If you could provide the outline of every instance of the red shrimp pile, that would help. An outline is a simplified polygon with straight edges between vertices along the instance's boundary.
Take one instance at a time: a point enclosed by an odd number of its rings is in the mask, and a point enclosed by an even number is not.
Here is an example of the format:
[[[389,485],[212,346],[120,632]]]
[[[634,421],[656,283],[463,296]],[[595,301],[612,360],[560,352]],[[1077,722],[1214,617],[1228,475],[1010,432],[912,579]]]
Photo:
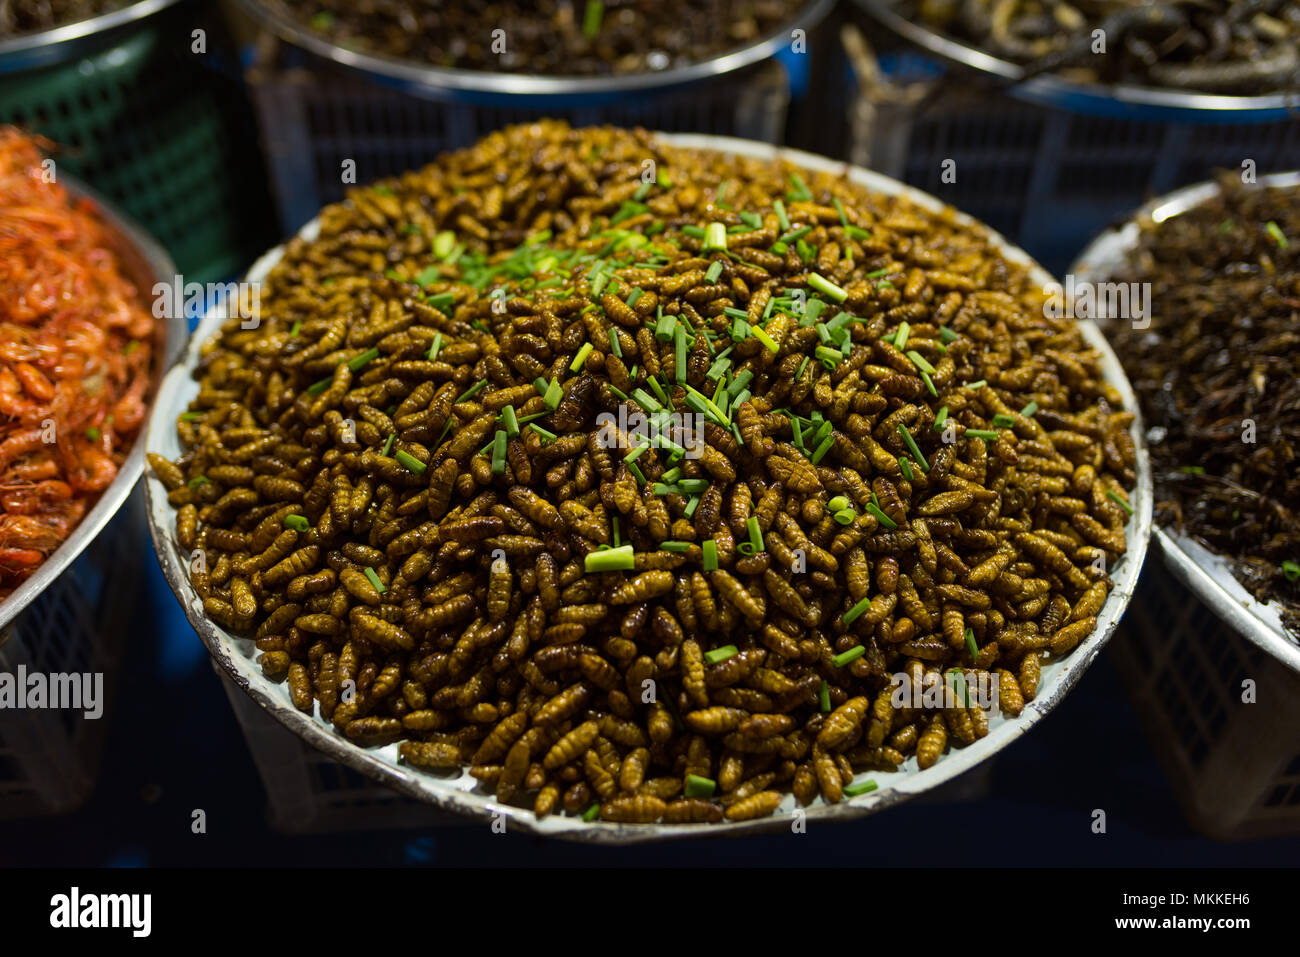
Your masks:
[[[126,277],[114,252],[110,232],[91,201],[71,199],[34,139],[13,128],[0,128],[0,600],[22,582],[68,537],[98,495],[113,481],[143,422],[151,376],[155,320],[140,291]]]

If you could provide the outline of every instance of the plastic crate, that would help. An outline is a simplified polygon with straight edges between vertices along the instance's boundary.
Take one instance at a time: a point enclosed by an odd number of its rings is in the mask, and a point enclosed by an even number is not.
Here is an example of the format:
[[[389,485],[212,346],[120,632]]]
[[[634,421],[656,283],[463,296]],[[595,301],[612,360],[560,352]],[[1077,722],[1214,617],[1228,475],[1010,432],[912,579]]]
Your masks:
[[[1187,590],[1156,555],[1147,562],[1137,591],[1119,631],[1110,644],[1110,654],[1173,789],[1191,825],[1206,835],[1221,839],[1247,839],[1300,834],[1300,677],[1239,635]],[[1254,680],[1256,703],[1243,703],[1243,681]]]
[[[1300,120],[1253,122],[1250,114],[1180,119],[1100,116],[1026,103],[969,76],[945,74],[941,66],[921,54],[895,48],[878,56],[884,83],[871,88],[863,83],[848,110],[846,157],[927,191],[991,226],[1059,275],[1096,233],[1153,197],[1208,178],[1216,168],[1240,169],[1244,159],[1254,160],[1258,175],[1300,167]],[[955,182],[943,182],[946,160],[955,161]],[[899,92],[908,85],[925,96],[908,98]]]
[[[0,90],[0,122],[12,123],[44,135],[57,144],[56,162],[114,201],[165,245],[185,278],[200,282],[228,279],[239,272],[274,240],[276,232],[261,160],[256,148],[256,123],[241,82],[235,46],[213,4],[182,3],[91,43],[82,55],[69,61],[5,75]],[[197,28],[206,31],[207,54],[192,54],[191,32]]]
[[[464,825],[477,823],[439,811],[385,787],[313,749],[269,715],[223,674],[221,680],[250,751],[268,797],[268,823],[277,830],[289,833],[310,833]]]
[[[64,572],[0,636],[0,671],[16,675],[21,665],[29,673],[103,673],[103,715],[88,721],[81,711],[0,709],[0,820],[69,811],[83,803],[93,790],[111,705],[124,634],[141,591],[140,565],[152,559],[146,543],[142,494],[137,489],[114,519]]]
[[[261,124],[263,140],[284,232],[291,233],[316,215],[322,206],[341,200],[347,187],[341,181],[341,163],[354,159],[359,184],[424,166],[444,151],[466,147],[501,127],[549,116],[566,119],[578,127],[606,123],[678,132],[691,130],[778,143],[784,132],[790,95],[788,72],[778,63],[770,60],[750,69],[708,81],[660,91],[646,91],[607,103],[569,108],[529,108],[520,105],[435,102],[371,82],[363,75],[334,66],[264,37],[259,61],[247,74]]]

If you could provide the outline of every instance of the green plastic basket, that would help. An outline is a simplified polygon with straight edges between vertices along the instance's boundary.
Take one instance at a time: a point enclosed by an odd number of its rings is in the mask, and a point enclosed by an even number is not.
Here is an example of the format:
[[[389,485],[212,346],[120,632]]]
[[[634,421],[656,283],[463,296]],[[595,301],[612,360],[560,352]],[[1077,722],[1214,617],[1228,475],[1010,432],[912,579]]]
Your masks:
[[[222,24],[199,4],[184,3],[109,35],[100,46],[64,63],[5,74],[0,89],[0,121],[15,124],[54,140],[58,167],[74,174],[110,198],[151,232],[168,250],[187,281],[210,282],[235,276],[275,239],[275,225],[251,110],[238,77],[234,48]],[[191,30],[205,29],[208,51],[202,56],[191,52]]]

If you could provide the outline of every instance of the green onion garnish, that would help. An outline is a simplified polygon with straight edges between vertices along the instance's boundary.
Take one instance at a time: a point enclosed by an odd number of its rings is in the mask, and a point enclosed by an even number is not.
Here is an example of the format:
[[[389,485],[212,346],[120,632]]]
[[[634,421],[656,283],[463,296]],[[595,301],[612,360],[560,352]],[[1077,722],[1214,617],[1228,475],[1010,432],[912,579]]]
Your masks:
[[[553,411],[557,408],[563,396],[563,390],[558,381],[552,379],[548,386],[543,398],[547,408]]]
[[[358,371],[374,359],[378,357],[380,353],[378,348],[372,348],[348,361],[347,365],[350,370],[354,372]]]
[[[458,397],[454,402],[457,404],[470,398],[482,389],[487,386],[488,380],[485,378],[474,385],[467,390]]]
[[[906,480],[913,481],[914,477],[911,467],[911,462],[907,455],[903,455],[898,458],[900,468]]]
[[[602,0],[587,0],[584,12],[582,28],[584,36],[589,40],[594,40],[599,34],[604,16],[604,5]]]
[[[842,788],[842,792],[845,796],[854,797],[877,790],[879,785],[872,779],[868,779],[861,782],[854,782]]]
[[[1276,243],[1280,249],[1286,249],[1289,244],[1287,238],[1275,221],[1268,221],[1265,226],[1266,230]]]
[[[333,381],[332,376],[318,381],[307,388],[307,395],[318,396],[327,390]]]
[[[790,228],[790,224],[784,204],[779,198],[773,202],[773,209],[777,218],[779,227],[783,231],[788,231]]]
[[[846,526],[853,523],[858,514],[851,508],[844,508],[833,513],[833,519],[839,524]]]
[[[885,513],[875,502],[866,504],[864,511],[876,518],[878,522],[890,529],[896,529],[898,526],[896,522]]]
[[[978,656],[978,649],[975,640],[973,629],[967,625],[964,634],[966,645],[973,662]]]
[[[689,798],[711,798],[715,792],[717,786],[714,780],[692,774],[687,774],[685,780],[684,795]]]
[[[822,713],[829,713],[831,710],[831,704],[828,684],[823,678],[819,690],[819,706]]]
[[[1034,416],[1039,408],[1038,404],[1032,400],[1020,412],[1021,416],[1027,418]]]
[[[614,548],[601,549],[588,553],[584,560],[585,571],[590,573],[631,570],[635,569],[635,559],[631,543]]]
[[[387,457],[390,452],[395,439],[395,434],[390,434],[385,442],[380,455]]]
[[[727,236],[725,224],[715,222],[708,225],[704,234],[702,250],[706,253],[714,251],[726,252],[727,248]]]
[[[582,345],[570,366],[570,371],[576,372],[583,366],[594,347],[589,341]]]
[[[506,457],[507,433],[503,430],[496,430],[492,445],[491,474],[503,474],[506,467]]]
[[[659,546],[661,550],[673,552],[687,552],[691,546],[691,542],[679,541],[663,541]]]
[[[1107,495],[1123,507],[1126,513],[1131,516],[1133,513],[1133,508],[1127,501],[1113,490],[1108,489],[1106,493]]]
[[[717,570],[719,566],[718,561],[716,540],[710,539],[702,543],[702,566],[705,571],[710,571]]]
[[[1000,428],[1010,428],[1014,426],[1015,422],[1013,417],[1006,414],[999,413],[994,415],[991,423],[995,429]]]
[[[739,650],[736,645],[726,645],[709,651],[704,654],[705,661],[711,664],[716,664],[726,660],[734,655],[738,654]]]
[[[765,551],[763,536],[756,516],[751,515],[747,520],[746,525],[749,536],[749,540],[753,547],[755,553]]]
[[[585,822],[594,822],[599,815],[600,809],[599,803],[594,803],[582,815],[582,820]],[[599,0],[595,0],[598,4]]]
[[[1300,579],[1300,563],[1287,559],[1280,564],[1284,575],[1288,581],[1295,582]]]
[[[539,426],[535,423],[529,423],[528,427],[541,437],[545,441],[554,441],[556,438],[556,434]]]
[[[971,429],[967,428],[963,434],[967,437],[988,440],[994,440],[998,439],[998,433],[995,431],[980,429]]]
[[[283,523],[286,527],[299,532],[306,532],[310,526],[308,519],[302,515],[290,514],[284,518]]]
[[[837,667],[843,667],[865,654],[865,647],[862,645],[858,645],[832,658],[832,663]]]
[[[904,425],[900,423],[898,429],[913,456],[924,471],[929,472],[929,466],[927,461],[921,452],[914,439],[910,433]]]
[[[399,449],[396,453],[395,458],[406,468],[413,473],[418,474],[423,474],[428,466],[404,450]]]
[[[374,569],[370,567],[363,568],[364,575],[376,590],[381,594],[388,590],[382,583]]]
[[[710,284],[716,283],[724,268],[724,264],[722,260],[718,260],[711,263],[705,275],[705,281]]]
[[[836,512],[852,506],[852,502],[848,497],[841,495],[837,495],[829,500],[826,506],[829,511]]]
[[[846,291],[818,273],[809,273],[808,284],[813,288],[837,302],[844,302],[848,295]]]

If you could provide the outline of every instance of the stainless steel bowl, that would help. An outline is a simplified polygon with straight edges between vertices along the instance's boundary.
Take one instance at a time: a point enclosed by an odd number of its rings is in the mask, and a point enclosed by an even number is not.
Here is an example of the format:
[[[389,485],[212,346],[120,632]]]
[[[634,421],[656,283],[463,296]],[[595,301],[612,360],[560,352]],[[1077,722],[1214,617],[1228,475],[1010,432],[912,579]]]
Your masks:
[[[979,72],[1009,85],[1006,93],[1020,100],[1090,114],[1154,120],[1188,119],[1190,113],[1203,120],[1208,118],[1223,122],[1256,122],[1291,119],[1300,104],[1300,93],[1278,93],[1250,96],[1224,95],[1120,84],[1111,85],[1074,83],[1053,75],[1041,75],[1021,83],[1025,70],[1021,65],[995,56],[971,44],[936,32],[928,26],[910,21],[897,12],[898,0],[853,0],[863,11],[897,34],[946,61]]]
[[[252,641],[232,635],[207,618],[187,575],[188,559],[174,540],[175,514],[159,481],[145,483],[150,530],[166,577],[202,641],[228,676],[286,727],[332,758],[408,795],[442,809],[485,819],[501,814],[513,828],[591,843],[617,844],[788,829],[794,801],[789,794],[773,818],[737,823],[682,825],[622,825],[555,815],[539,820],[528,810],[502,804],[477,788],[479,783],[463,771],[438,777],[397,763],[397,746],[361,747],[338,734],[317,713],[305,714],[292,707],[287,688],[263,677]],[[846,820],[874,813],[929,790],[980,763],[1024,734],[1066,695],[1111,636],[1133,592],[1145,554],[1151,526],[1152,486],[1142,427],[1138,420],[1132,430],[1138,454],[1134,509],[1128,532],[1129,551],[1112,571],[1115,586],[1099,614],[1097,630],[1068,657],[1045,665],[1039,694],[1016,720],[993,714],[988,736],[954,751],[927,770],[919,770],[913,755],[899,771],[878,775],[879,790],[832,805],[817,802],[805,811],[810,821]],[[880,193],[904,196],[935,211],[944,208],[941,202],[908,186],[875,173],[822,157],[750,141],[704,135],[659,133],[661,141],[677,147],[716,151],[759,159],[785,159],[806,168],[844,176]],[[166,376],[148,428],[147,448],[172,459],[181,452],[173,424],[198,389],[192,377],[203,344],[220,326],[222,318],[209,315],[201,323],[184,356]],[[1117,359],[1093,323],[1082,323],[1083,337],[1101,354],[1105,379],[1119,390],[1125,408],[1137,412],[1136,399]],[[1045,285],[1054,280],[1022,252],[990,233],[1006,259],[1031,266],[1034,280]],[[267,253],[249,270],[250,281],[263,279],[284,252],[282,246]],[[309,240],[318,234],[318,221],[311,222],[299,234]]]
[[[13,72],[46,66],[72,59],[102,45],[105,36],[175,4],[178,0],[139,0],[124,8],[43,31],[15,36],[0,41],[0,73]]]
[[[288,43],[349,68],[361,71],[387,85],[425,98],[481,103],[508,101],[513,106],[546,106],[591,104],[635,93],[685,84],[729,73],[768,59],[790,42],[790,31],[796,27],[811,31],[835,5],[836,0],[810,0],[790,21],[755,42],[706,60],[663,71],[604,76],[560,76],[441,68],[428,64],[351,49],[333,43],[262,0],[240,0],[244,8],[260,23]]]
[[[1288,637],[1282,626],[1276,604],[1258,602],[1236,579],[1228,562],[1189,536],[1171,528],[1160,527],[1154,531],[1164,563],[1193,593],[1239,633],[1300,674],[1300,645]],[[1154,200],[1137,211],[1131,219],[1102,233],[1084,251],[1069,270],[1078,281],[1103,282],[1118,274],[1126,264],[1139,239],[1139,222],[1147,219],[1159,223],[1185,212],[1216,196],[1220,191],[1217,183],[1205,182],[1184,188]],[[1259,178],[1259,187],[1300,187],[1300,172],[1287,172]]]
[[[116,477],[68,537],[36,570],[33,574],[0,603],[0,629],[9,624],[52,582],[63,573],[108,523],[127,499],[141,474],[144,460],[146,431],[143,427]],[[116,253],[128,278],[134,283],[143,301],[148,302],[155,282],[172,282],[176,269],[166,251],[137,225],[88,187],[75,181],[66,174],[59,174],[71,197],[90,199],[96,204],[103,219],[111,228]],[[154,395],[165,371],[179,355],[186,336],[186,324],[183,316],[158,323],[155,332],[155,354]]]

